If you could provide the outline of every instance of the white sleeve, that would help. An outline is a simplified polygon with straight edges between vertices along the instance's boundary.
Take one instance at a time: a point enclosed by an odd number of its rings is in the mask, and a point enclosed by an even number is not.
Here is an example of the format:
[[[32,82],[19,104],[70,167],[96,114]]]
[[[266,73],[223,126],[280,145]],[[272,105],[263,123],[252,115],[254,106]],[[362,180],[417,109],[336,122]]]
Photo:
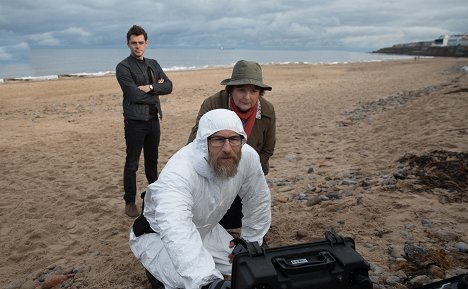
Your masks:
[[[241,237],[248,241],[257,241],[262,245],[263,237],[269,230],[271,223],[271,194],[262,170],[258,155],[254,150],[255,154],[243,154],[243,158],[248,156],[252,159],[247,159],[246,163],[248,167],[243,169],[243,172],[250,172],[246,177],[244,184],[242,186],[240,195],[242,199],[243,206],[242,211],[244,216],[242,220]]]

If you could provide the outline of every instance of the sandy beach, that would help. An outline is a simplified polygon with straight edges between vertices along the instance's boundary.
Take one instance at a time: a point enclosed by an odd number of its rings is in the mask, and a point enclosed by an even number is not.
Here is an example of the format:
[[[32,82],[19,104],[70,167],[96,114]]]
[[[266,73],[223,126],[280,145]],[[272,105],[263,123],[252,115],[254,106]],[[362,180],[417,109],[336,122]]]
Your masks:
[[[468,73],[461,68],[468,66],[468,58],[422,58],[413,60],[327,65],[263,65],[263,80],[274,88],[264,96],[275,105],[277,120],[277,147],[270,161],[271,168],[267,178],[273,198],[273,223],[266,239],[270,247],[309,242],[323,238],[325,230],[333,229],[341,235],[354,238],[358,252],[371,264],[371,276],[376,288],[405,288],[468,272]],[[120,88],[114,76],[90,78],[79,77],[37,82],[19,81],[0,84],[0,185],[2,197],[0,204],[0,284],[3,289],[47,288],[48,284],[61,284],[62,288],[146,288],[146,278],[143,268],[130,252],[127,236],[133,220],[124,214],[123,187],[122,181],[125,150]],[[159,168],[163,168],[170,156],[185,144],[202,100],[223,88],[218,82],[230,76],[231,68],[167,72],[174,84],[173,94],[161,97],[163,113]],[[142,159],[137,179],[139,192],[146,188]],[[53,275],[63,280],[50,283]]]

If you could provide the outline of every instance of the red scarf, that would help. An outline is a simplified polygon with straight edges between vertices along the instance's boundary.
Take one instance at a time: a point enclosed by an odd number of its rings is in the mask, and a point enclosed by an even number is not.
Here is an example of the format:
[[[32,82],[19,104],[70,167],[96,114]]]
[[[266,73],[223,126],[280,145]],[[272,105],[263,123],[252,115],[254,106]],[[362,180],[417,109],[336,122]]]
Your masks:
[[[244,128],[244,130],[247,134],[247,138],[249,138],[251,132],[254,124],[255,122],[257,110],[257,103],[251,108],[247,111],[243,112],[238,108],[234,102],[232,97],[228,97],[230,98],[230,106],[231,110],[235,112],[241,120],[243,124]]]

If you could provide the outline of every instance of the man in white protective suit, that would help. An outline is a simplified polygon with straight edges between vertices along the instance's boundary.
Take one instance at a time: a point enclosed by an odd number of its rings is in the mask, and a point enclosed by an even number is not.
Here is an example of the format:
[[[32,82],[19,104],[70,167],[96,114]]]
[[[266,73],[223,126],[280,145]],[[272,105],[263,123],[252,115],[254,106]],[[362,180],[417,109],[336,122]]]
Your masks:
[[[144,203],[143,214],[136,221],[130,233],[130,247],[133,253],[142,263],[145,268],[153,288],[219,289],[230,288],[230,282],[223,278],[231,274],[232,265],[233,237],[218,223],[225,214],[238,194],[242,198],[243,208],[243,216],[240,238],[246,241],[261,243],[271,224],[271,196],[262,169],[258,154],[252,147],[246,144],[246,136],[241,121],[234,112],[224,109],[217,109],[208,112],[201,117],[197,134],[195,140],[182,148],[171,157],[159,176],[158,180],[147,187]]]

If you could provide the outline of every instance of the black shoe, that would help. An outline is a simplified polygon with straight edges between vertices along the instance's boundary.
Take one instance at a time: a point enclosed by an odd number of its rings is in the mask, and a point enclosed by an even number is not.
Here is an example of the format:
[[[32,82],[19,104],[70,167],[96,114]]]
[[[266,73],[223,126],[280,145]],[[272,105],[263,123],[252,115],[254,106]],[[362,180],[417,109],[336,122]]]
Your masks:
[[[151,289],[164,289],[165,287],[163,283],[158,280],[146,269],[145,268],[145,272],[149,281],[151,285]]]

